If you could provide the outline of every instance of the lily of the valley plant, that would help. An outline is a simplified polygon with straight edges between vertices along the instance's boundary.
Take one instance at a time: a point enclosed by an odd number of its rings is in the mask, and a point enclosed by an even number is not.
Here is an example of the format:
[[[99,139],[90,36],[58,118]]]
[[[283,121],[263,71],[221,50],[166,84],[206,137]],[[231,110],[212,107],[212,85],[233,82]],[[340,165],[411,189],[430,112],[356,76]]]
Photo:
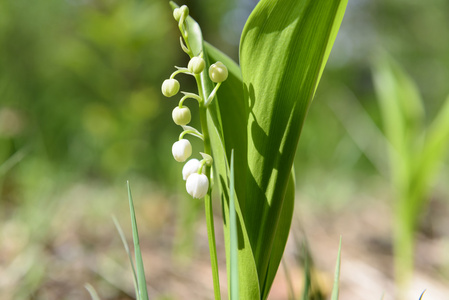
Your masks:
[[[240,45],[240,65],[203,40],[199,25],[190,17],[188,8],[171,3],[174,16],[181,34],[180,42],[182,50],[191,58],[187,67],[178,67],[162,85],[162,94],[172,98],[182,93],[172,115],[173,121],[183,129],[177,141],[173,144],[172,152],[176,161],[185,163],[182,169],[182,176],[186,183],[186,190],[194,198],[204,198],[214,285],[215,299],[220,299],[220,292],[213,220],[211,192],[214,180],[220,191],[223,210],[227,266],[230,271],[233,253],[237,253],[238,280],[229,280],[231,298],[248,299],[266,299],[280,263],[290,228],[294,203],[294,181],[292,167],[297,145],[303,124],[343,17],[348,0],[261,0],[249,17],[242,33]],[[193,76],[196,80],[198,91],[194,93],[183,91],[175,77],[183,74]],[[191,112],[184,102],[188,99],[190,103],[198,103],[201,128],[196,129],[187,125],[191,120]],[[200,138],[203,142],[202,152],[193,149],[188,138]],[[235,212],[229,209],[235,205],[237,229],[234,233],[230,230],[230,216]],[[232,150],[235,158],[232,180],[230,180],[231,158]],[[232,234],[237,234],[237,244],[230,247]],[[196,158],[186,160],[197,153],[201,154]],[[235,291],[235,281],[238,285],[237,297]],[[235,186],[231,191],[231,185],[235,180]]]

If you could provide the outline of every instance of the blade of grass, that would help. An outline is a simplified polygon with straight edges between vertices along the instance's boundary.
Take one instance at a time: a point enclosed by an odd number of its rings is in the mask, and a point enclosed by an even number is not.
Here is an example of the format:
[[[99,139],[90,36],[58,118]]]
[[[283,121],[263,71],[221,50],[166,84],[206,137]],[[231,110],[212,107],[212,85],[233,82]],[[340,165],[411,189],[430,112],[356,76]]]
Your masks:
[[[421,295],[419,299],[420,300],[422,300],[423,296],[426,291],[427,290],[424,290]]]
[[[231,300],[239,300],[239,284],[238,277],[239,279],[238,262],[238,241],[237,224],[237,220],[235,208],[235,200],[234,163],[234,150],[232,150],[231,155],[230,185],[230,206],[229,211],[230,221],[230,270],[231,274],[230,275],[231,280],[230,285],[230,290]]]
[[[132,270],[134,284],[136,295],[138,295],[138,291],[137,276],[132,256],[123,231],[118,221],[115,216],[112,216],[113,220],[114,223],[118,232],[124,247],[129,259]]]
[[[20,162],[29,152],[29,148],[24,148],[17,151],[4,162],[0,165],[0,176],[4,176],[7,172]]]
[[[310,297],[309,297],[311,289],[312,281],[310,269],[310,256],[307,244],[304,241],[303,248],[303,255],[304,259],[303,263],[304,273],[304,281],[303,294],[301,299],[304,300],[309,300]]]
[[[288,291],[288,299],[291,300],[295,300],[296,298],[294,291],[293,285],[289,270],[284,258],[281,262],[284,270],[284,272],[286,279]]]
[[[148,294],[147,290],[146,283],[144,268],[141,252],[137,225],[134,207],[129,181],[127,181],[127,185],[129,202],[133,235],[134,248],[135,252],[136,268],[137,274],[138,292],[137,299],[142,300],[148,300]]]
[[[341,252],[342,238],[340,237],[339,247],[338,251],[337,260],[335,271],[334,282],[332,293],[331,300],[338,300],[339,298],[339,280],[340,276],[341,256]]]
[[[84,284],[86,285],[84,286],[87,291],[88,291],[90,295],[92,300],[100,300],[100,298],[92,285],[88,284]]]

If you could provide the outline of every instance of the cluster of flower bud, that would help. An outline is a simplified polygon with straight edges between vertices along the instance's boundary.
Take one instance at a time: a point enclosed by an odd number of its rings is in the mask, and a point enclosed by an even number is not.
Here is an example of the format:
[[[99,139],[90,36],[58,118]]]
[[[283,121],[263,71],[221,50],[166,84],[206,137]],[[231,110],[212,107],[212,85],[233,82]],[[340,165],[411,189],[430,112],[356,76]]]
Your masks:
[[[187,6],[185,5],[182,6],[178,8],[174,9],[173,14],[174,19],[179,22],[185,20],[189,14],[189,10]]]
[[[208,72],[210,80],[216,84],[213,90],[208,97],[203,98],[198,95],[190,93],[182,92],[184,95],[179,102],[178,106],[173,109],[172,116],[174,123],[178,125],[183,126],[184,130],[177,141],[172,145],[172,153],[175,160],[179,162],[185,162],[192,154],[192,146],[189,140],[184,138],[184,134],[192,134],[203,139],[203,135],[197,130],[186,125],[191,122],[191,112],[189,108],[183,105],[183,101],[188,98],[192,98],[197,100],[200,106],[207,109],[210,102],[215,96],[217,90],[223,81],[227,79],[228,75],[228,71],[225,65],[218,61],[210,66]],[[182,73],[193,75],[200,85],[202,84],[199,74],[203,73],[206,67],[206,63],[201,52],[198,56],[194,56],[189,46],[187,30],[185,24],[187,18],[189,14],[189,8],[184,5],[174,10],[173,17],[178,23],[185,44],[181,41],[181,47],[191,58],[186,68],[179,68],[167,79],[162,84],[161,91],[164,96],[171,97],[177,95],[180,90],[180,83],[174,78],[177,74]],[[191,159],[184,165],[182,172],[183,179],[186,181],[186,189],[189,194],[195,198],[201,198],[205,196],[209,189],[209,178],[205,174],[206,165],[211,167],[212,161],[212,157],[207,154],[201,153],[203,160]]]

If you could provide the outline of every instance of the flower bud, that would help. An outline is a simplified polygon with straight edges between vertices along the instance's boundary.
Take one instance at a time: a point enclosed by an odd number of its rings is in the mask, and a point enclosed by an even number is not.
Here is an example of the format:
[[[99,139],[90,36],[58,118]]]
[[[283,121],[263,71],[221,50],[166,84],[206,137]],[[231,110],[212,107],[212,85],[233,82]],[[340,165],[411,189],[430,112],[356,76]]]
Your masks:
[[[171,97],[177,94],[180,88],[180,86],[179,82],[175,79],[166,79],[168,80],[164,80],[161,90],[162,90],[162,94],[167,97]]]
[[[222,63],[218,61],[214,64],[211,65],[209,69],[209,76],[212,81],[216,83],[218,83],[222,82],[226,80],[228,76],[228,71],[226,66]]]
[[[187,158],[191,156],[192,152],[192,147],[190,143],[187,139],[181,139],[173,144],[172,149],[172,153],[175,160],[179,162],[184,162]]]
[[[189,8],[185,5],[183,5],[179,8],[181,13],[180,15],[186,19],[189,14]]]
[[[175,8],[173,12],[173,16],[176,21],[179,21],[181,17],[182,13],[180,8]]]
[[[186,185],[186,189],[189,194],[193,197],[198,199],[202,198],[207,194],[209,186],[209,181],[206,175],[202,174],[194,173],[187,178]]]
[[[201,163],[198,159],[191,159],[185,164],[182,170],[183,180],[187,180],[188,177],[193,174],[198,172],[199,167],[200,169]],[[202,172],[204,175],[205,170],[203,166]]]
[[[191,73],[195,74],[199,74],[204,70],[205,66],[205,62],[203,58],[199,57],[194,57],[189,61],[188,65],[188,69]]]
[[[181,107],[177,106],[172,112],[172,117],[175,124],[180,125],[187,125],[191,120],[191,113],[189,108],[187,107]]]

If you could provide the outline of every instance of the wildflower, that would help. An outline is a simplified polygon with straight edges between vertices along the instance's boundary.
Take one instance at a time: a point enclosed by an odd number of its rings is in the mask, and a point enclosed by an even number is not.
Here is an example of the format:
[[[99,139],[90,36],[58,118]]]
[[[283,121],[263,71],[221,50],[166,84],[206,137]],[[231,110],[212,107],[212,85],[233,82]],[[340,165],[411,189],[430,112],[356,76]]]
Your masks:
[[[172,149],[172,153],[175,160],[179,162],[184,162],[187,158],[191,156],[192,152],[192,147],[190,143],[187,139],[181,139],[173,144]]]
[[[201,166],[201,162],[197,159],[191,159],[185,164],[182,170],[183,180],[187,180],[190,175],[198,172],[198,170]],[[202,171],[204,175],[204,168],[202,168]]]
[[[209,76],[212,81],[216,83],[218,83],[222,82],[226,80],[228,76],[228,71],[226,66],[222,63],[218,61],[214,64],[211,65],[209,69]]]
[[[162,90],[162,94],[167,97],[171,97],[177,94],[180,88],[180,86],[179,82],[175,79],[166,79],[168,80],[164,80],[161,90]]]
[[[194,173],[187,178],[186,185],[186,189],[189,194],[193,197],[198,199],[202,198],[207,194],[209,186],[209,181],[206,175],[202,174]]]
[[[203,58],[199,57],[194,57],[189,61],[188,65],[188,69],[191,73],[195,74],[199,74],[204,70],[205,66],[205,62]]]

